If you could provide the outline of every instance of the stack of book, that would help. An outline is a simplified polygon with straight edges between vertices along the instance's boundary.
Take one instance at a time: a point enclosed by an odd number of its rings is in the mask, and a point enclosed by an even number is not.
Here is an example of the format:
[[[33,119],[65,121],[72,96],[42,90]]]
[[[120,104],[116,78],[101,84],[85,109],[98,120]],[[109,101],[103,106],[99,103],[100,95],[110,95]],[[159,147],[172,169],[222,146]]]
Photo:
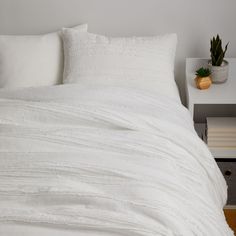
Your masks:
[[[232,149],[236,149],[236,117],[208,117],[207,120],[207,141],[208,147],[213,148]]]

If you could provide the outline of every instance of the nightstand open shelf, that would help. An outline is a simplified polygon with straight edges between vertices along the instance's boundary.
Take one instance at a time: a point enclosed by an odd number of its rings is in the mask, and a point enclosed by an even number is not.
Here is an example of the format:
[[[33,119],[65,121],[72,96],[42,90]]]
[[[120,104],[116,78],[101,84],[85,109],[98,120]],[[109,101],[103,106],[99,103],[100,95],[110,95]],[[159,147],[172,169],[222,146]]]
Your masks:
[[[212,154],[215,158],[216,159],[236,159],[236,149],[225,149],[223,150],[219,148],[209,148]],[[201,139],[207,144],[207,141],[205,137],[206,136],[205,131],[206,133],[206,123],[194,123],[195,129]]]
[[[201,67],[207,67],[208,59],[190,58],[186,58],[186,80],[187,102],[188,108],[194,121],[196,131],[203,140],[207,143],[206,136],[206,117],[236,117],[236,58],[226,59],[229,63],[229,76],[227,81],[223,84],[213,84],[209,89],[205,90],[201,90],[197,89],[194,81],[195,75],[195,71]],[[228,191],[229,195],[228,203],[231,207],[236,208],[236,149],[223,148],[211,148],[210,150],[222,172],[227,182],[229,187]]]

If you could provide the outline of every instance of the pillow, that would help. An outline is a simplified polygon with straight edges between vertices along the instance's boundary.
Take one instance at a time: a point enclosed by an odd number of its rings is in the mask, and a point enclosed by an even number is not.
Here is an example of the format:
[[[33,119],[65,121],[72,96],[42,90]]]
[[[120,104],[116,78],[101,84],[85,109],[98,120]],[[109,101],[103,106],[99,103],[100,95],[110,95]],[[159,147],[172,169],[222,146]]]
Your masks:
[[[63,29],[63,36],[65,60],[63,83],[87,83],[107,85],[122,85],[139,88],[144,88],[152,90],[162,82],[175,84],[174,77],[174,62],[177,40],[176,34],[172,34],[150,37],[141,37],[119,38],[107,37],[84,32],[79,32],[73,29]]]
[[[63,49],[61,37],[61,32],[57,32],[48,34],[36,36],[0,36],[0,88],[34,87],[41,86],[48,86],[62,83],[63,71]],[[83,25],[80,25],[75,28],[79,31],[87,31],[87,24]]]

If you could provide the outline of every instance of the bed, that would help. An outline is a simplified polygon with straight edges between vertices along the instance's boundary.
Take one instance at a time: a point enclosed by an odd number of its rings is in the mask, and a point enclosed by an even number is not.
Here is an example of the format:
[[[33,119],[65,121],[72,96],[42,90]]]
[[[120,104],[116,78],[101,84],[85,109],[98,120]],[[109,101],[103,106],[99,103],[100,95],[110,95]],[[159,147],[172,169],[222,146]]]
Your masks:
[[[36,41],[38,47],[34,59],[38,55],[43,59],[39,62],[55,77],[53,81],[44,78],[43,84],[34,82],[34,74],[40,78],[40,67],[30,58],[24,57],[25,66],[21,60],[11,63],[16,57],[10,59],[8,51],[0,54],[3,63],[5,54],[5,65],[21,65],[17,68],[1,67],[4,63],[0,64],[0,78],[4,78],[0,92],[0,235],[9,236],[21,235],[25,236],[54,235],[72,236],[79,235],[90,236],[101,235],[152,236],[156,235],[175,236],[205,235],[214,236],[233,235],[227,224],[222,210],[227,200],[227,187],[223,177],[207,147],[194,131],[193,122],[187,109],[181,104],[174,78],[174,57],[177,39],[175,34],[144,38],[110,38],[85,32],[87,27],[82,27],[82,32],[75,29],[63,29],[63,33],[65,61],[63,79],[63,84],[58,84],[62,76],[56,73],[62,69],[55,63],[55,59],[61,61],[61,42],[58,34],[54,35],[32,37],[27,39],[33,46]],[[19,49],[26,48],[25,39],[17,38],[17,44],[12,40],[11,49],[19,55]],[[55,55],[51,55],[49,64],[44,61],[50,45],[54,47]],[[9,38],[0,38],[5,44],[9,44]],[[46,41],[57,42],[57,49],[53,43],[45,45]],[[26,70],[28,63],[33,63],[30,70]],[[33,51],[28,51],[27,55],[31,55]],[[38,72],[33,71],[34,66]],[[54,67],[48,68],[53,63]]]
[[[154,93],[122,87],[75,85],[68,84],[43,88],[31,88],[0,92],[0,235],[79,235],[129,235],[232,235],[225,221],[222,209],[226,201],[226,184],[212,156],[204,143],[200,140],[195,132],[188,110],[182,106],[179,100],[169,96],[161,90]]]

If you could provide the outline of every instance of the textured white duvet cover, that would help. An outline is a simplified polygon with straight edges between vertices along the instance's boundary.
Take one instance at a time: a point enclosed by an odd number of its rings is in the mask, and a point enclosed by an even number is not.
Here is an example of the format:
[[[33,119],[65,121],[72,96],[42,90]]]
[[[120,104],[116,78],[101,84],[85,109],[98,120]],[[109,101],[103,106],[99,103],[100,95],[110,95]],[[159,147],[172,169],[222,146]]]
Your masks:
[[[160,93],[151,94],[144,91],[121,88],[69,85],[48,88],[28,89],[11,92],[4,91],[0,93],[0,235],[8,236],[17,235],[62,235],[66,236],[83,235],[89,236],[100,235],[152,236],[161,235],[205,235],[213,236],[233,235],[225,221],[222,209],[226,200],[226,184],[208,149],[195,133],[189,113],[178,101]]]

